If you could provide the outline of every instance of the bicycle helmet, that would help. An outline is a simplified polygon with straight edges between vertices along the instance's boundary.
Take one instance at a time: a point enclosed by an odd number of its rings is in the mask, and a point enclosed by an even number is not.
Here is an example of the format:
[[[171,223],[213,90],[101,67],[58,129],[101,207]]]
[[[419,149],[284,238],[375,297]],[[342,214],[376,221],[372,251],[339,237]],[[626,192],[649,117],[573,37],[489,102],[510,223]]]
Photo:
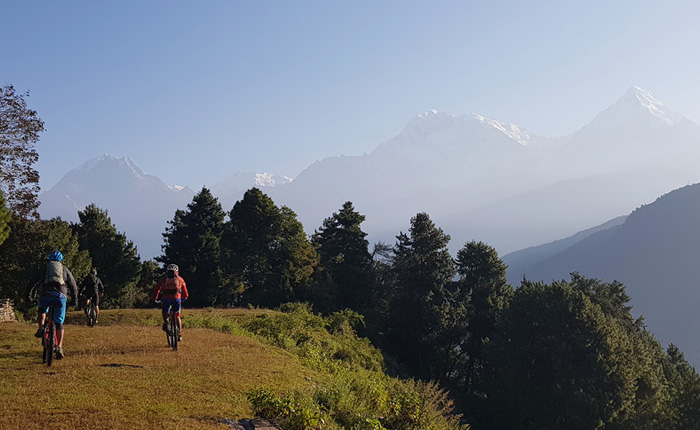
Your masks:
[[[56,251],[51,252],[48,257],[49,260],[52,261],[62,261],[63,257],[62,253],[60,251],[56,250]]]
[[[92,268],[91,273],[95,275],[97,275],[97,270],[96,268]]]
[[[179,267],[175,264],[169,264],[166,269],[166,270],[170,270],[174,271],[179,272]]]

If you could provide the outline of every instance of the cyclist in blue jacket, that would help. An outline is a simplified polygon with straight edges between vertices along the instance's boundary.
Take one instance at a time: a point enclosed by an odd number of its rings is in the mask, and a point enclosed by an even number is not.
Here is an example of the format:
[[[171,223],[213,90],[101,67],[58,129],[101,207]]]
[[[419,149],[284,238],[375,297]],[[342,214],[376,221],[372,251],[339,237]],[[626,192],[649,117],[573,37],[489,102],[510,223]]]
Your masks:
[[[44,326],[46,319],[46,315],[50,305],[54,304],[54,312],[52,316],[56,326],[56,339],[57,343],[56,354],[56,359],[62,359],[63,355],[62,344],[64,332],[63,321],[64,323],[66,313],[68,290],[67,286],[71,286],[73,301],[77,307],[78,301],[78,288],[73,275],[68,268],[62,264],[63,256],[60,251],[54,251],[50,253],[45,276],[38,305],[38,317],[39,327],[34,336],[40,338],[43,336]]]

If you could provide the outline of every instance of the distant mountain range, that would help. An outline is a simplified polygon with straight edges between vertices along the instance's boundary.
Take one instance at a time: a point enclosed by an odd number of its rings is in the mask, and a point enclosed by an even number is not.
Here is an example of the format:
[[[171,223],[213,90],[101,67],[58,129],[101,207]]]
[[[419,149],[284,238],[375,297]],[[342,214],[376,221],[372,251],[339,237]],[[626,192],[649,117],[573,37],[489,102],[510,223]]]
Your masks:
[[[457,248],[472,239],[484,240],[503,253],[558,239],[624,214],[668,191],[700,180],[700,126],[670,110],[644,90],[633,86],[615,103],[595,117],[592,122],[571,135],[553,138],[532,135],[518,126],[473,114],[459,116],[431,111],[413,118],[396,137],[380,145],[369,155],[331,157],[312,164],[288,185],[269,190],[273,199],[294,209],[307,229],[312,229],[349,199],[367,218],[364,226],[373,241],[381,240],[393,243],[397,232],[408,229],[410,217],[424,211],[452,237],[452,247]]]
[[[651,204],[640,207],[627,216],[619,218],[570,238],[522,250],[503,256],[503,261],[509,266],[507,272],[509,281],[517,286],[524,277],[530,280],[550,282],[554,280],[569,279],[569,273],[576,271],[585,276],[609,281],[618,280],[625,284],[632,299],[633,315],[643,315],[651,331],[665,344],[674,343],[680,347],[691,363],[700,364],[700,342],[697,337],[700,332],[700,287],[700,183],[669,192]]]
[[[393,243],[397,234],[408,229],[411,216],[426,211],[451,236],[454,249],[473,239],[487,241],[502,254],[564,237],[624,214],[670,190],[700,180],[700,126],[670,110],[644,90],[633,86],[620,100],[596,116],[592,122],[569,136],[552,138],[536,136],[515,125],[474,114],[457,116],[432,110],[413,118],[397,136],[381,145],[368,155],[331,157],[312,164],[294,179],[262,172],[221,172],[225,179],[211,187],[227,212],[252,185],[262,188],[278,204],[292,207],[309,234],[346,201],[352,201],[356,209],[367,216],[363,227],[371,240]],[[77,219],[76,212],[91,202],[108,210],[115,224],[136,243],[143,257],[152,257],[160,253],[161,234],[177,208],[184,208],[194,194],[191,188],[168,186],[156,177],[145,173],[129,158],[103,155],[68,173],[58,184],[40,195],[42,217],[60,216],[71,221]]]

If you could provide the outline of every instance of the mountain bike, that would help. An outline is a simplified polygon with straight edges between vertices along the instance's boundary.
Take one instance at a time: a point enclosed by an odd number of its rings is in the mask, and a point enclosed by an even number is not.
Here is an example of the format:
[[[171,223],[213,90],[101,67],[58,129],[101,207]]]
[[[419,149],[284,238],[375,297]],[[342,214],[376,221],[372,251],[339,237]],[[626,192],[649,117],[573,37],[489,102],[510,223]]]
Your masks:
[[[168,346],[171,347],[175,351],[177,351],[178,344],[180,336],[180,331],[176,315],[176,309],[171,305],[168,310],[168,315],[166,319],[166,333]],[[161,301],[157,301],[157,303],[161,303]]]
[[[91,299],[87,305],[86,304],[85,312],[87,320],[87,323],[89,327],[94,327],[95,324],[97,320],[97,314],[94,299]]]
[[[52,365],[56,349],[57,341],[55,324],[53,319],[53,315],[55,304],[51,304],[48,309],[47,319],[44,328],[44,333],[42,339],[43,352],[42,363],[46,363],[48,367]]]
[[[168,332],[167,333],[168,341],[168,345],[175,351],[177,351],[180,333],[177,318],[175,314],[175,310],[171,307],[168,314],[167,323]]]

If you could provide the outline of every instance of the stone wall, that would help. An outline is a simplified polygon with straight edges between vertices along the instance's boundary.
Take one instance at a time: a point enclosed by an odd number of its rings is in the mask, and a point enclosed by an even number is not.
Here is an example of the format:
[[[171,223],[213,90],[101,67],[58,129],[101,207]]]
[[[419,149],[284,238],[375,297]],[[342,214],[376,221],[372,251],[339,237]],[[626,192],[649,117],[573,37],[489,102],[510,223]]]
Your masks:
[[[11,301],[8,299],[2,299],[0,302],[0,322],[11,321],[16,321],[16,319],[12,305]]]

